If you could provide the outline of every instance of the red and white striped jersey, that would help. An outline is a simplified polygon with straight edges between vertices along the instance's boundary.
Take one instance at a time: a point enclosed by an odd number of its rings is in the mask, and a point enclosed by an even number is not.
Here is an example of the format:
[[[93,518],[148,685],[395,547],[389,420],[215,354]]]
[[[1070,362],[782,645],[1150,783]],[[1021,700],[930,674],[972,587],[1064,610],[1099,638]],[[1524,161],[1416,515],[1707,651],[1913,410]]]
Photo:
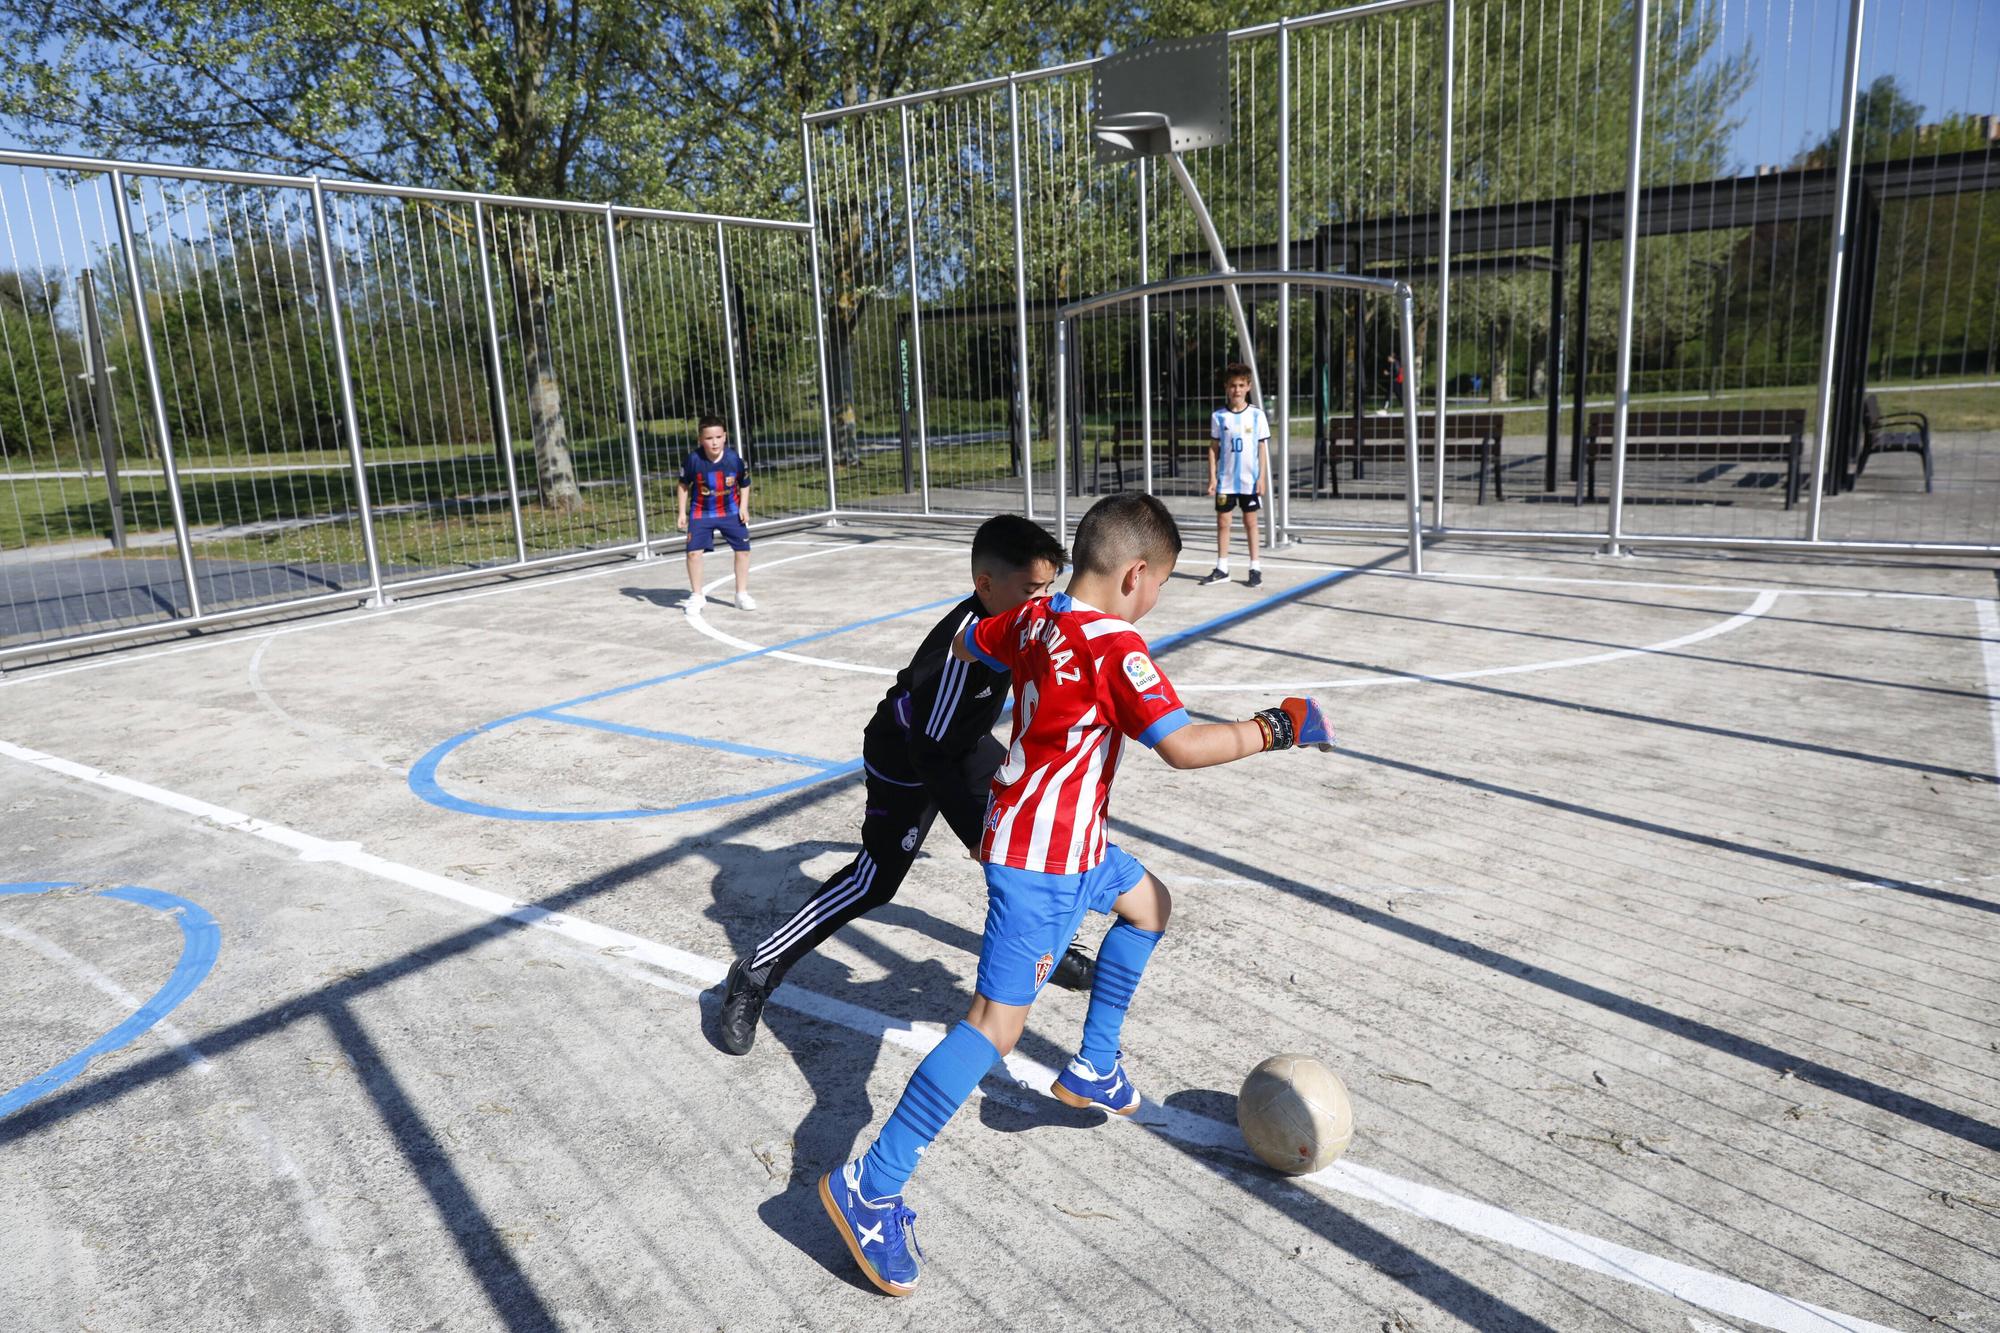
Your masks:
[[[981,849],[981,861],[1052,874],[1078,874],[1097,866],[1106,852],[1105,816],[1109,792],[1126,736],[1150,747],[1190,721],[1174,689],[1154,663],[1143,638],[1129,623],[1060,594],[1026,603],[1013,614],[977,620],[963,632],[968,649],[992,667],[1011,673],[1015,704],[1013,732],[1007,761],[994,776]]]

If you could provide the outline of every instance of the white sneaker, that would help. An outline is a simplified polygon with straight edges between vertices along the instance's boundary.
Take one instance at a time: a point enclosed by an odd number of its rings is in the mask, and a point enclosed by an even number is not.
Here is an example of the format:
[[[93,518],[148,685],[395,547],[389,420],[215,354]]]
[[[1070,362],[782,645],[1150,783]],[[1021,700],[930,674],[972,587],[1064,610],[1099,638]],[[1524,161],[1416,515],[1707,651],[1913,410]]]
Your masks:
[[[682,605],[686,614],[693,615],[701,613],[705,606],[705,594],[699,590],[694,590]]]
[[[747,591],[737,594],[736,603],[739,610],[753,611],[757,609],[756,599]]]

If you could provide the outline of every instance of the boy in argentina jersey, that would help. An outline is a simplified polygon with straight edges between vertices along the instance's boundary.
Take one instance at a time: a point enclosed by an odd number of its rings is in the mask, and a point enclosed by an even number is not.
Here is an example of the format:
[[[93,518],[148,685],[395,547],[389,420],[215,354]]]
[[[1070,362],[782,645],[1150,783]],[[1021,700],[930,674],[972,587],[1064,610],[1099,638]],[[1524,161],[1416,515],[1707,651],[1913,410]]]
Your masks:
[[[1309,699],[1288,699],[1241,722],[1193,723],[1133,623],[1152,610],[1181,550],[1181,536],[1168,510],[1153,496],[1124,492],[1098,501],[1076,530],[1074,575],[1065,593],[968,624],[953,642],[953,657],[1009,674],[1016,706],[1009,756],[993,779],[980,851],[990,895],[973,1002],[968,1014],[925,1057],[866,1155],[820,1180],[821,1201],[867,1278],[889,1294],[906,1295],[916,1286],[921,1258],[902,1191],[922,1154],[995,1061],[1014,1049],[1035,999],[1085,914],[1093,911],[1117,916],[1100,947],[1080,1051],[1050,1089],[1065,1104],[1130,1116],[1141,1102],[1123,1067],[1119,1039],[1127,1007],[1171,913],[1167,888],[1105,835],[1109,792],[1128,739],[1153,749],[1176,768],[1203,768],[1302,742],[1331,748],[1318,709]]]
[[[1212,412],[1208,494],[1213,497],[1217,518],[1217,555],[1215,569],[1200,581],[1202,587],[1228,580],[1231,509],[1240,508],[1249,558],[1248,586],[1254,588],[1262,586],[1257,517],[1267,485],[1270,427],[1262,407],[1249,401],[1253,380],[1249,365],[1237,361],[1225,367],[1222,380],[1226,404]]]

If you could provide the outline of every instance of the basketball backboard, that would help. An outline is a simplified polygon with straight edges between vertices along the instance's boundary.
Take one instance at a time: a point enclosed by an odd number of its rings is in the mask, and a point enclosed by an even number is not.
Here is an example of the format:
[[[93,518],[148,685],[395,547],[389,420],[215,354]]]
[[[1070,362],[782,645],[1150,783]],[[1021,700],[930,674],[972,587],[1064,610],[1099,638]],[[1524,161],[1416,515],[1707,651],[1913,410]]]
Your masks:
[[[1110,163],[1222,145],[1231,140],[1233,129],[1228,83],[1227,36],[1217,35],[1155,42],[1099,60],[1094,67],[1093,131],[1099,163]]]

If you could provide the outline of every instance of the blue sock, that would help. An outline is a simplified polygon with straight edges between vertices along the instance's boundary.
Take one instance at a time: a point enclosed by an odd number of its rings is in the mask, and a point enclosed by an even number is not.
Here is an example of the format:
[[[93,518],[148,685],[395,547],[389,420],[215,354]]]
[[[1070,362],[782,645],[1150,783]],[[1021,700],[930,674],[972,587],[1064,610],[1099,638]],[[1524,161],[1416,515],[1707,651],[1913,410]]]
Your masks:
[[[936,1137],[999,1057],[996,1048],[979,1029],[962,1020],[921,1060],[892,1114],[863,1159],[860,1188],[863,1196],[872,1200],[900,1194],[916,1167],[919,1155]]]
[[[1097,955],[1095,974],[1083,1032],[1082,1057],[1101,1073],[1109,1071],[1118,1059],[1120,1033],[1125,1015],[1145,967],[1163,933],[1143,930],[1120,918],[1107,933]]]

